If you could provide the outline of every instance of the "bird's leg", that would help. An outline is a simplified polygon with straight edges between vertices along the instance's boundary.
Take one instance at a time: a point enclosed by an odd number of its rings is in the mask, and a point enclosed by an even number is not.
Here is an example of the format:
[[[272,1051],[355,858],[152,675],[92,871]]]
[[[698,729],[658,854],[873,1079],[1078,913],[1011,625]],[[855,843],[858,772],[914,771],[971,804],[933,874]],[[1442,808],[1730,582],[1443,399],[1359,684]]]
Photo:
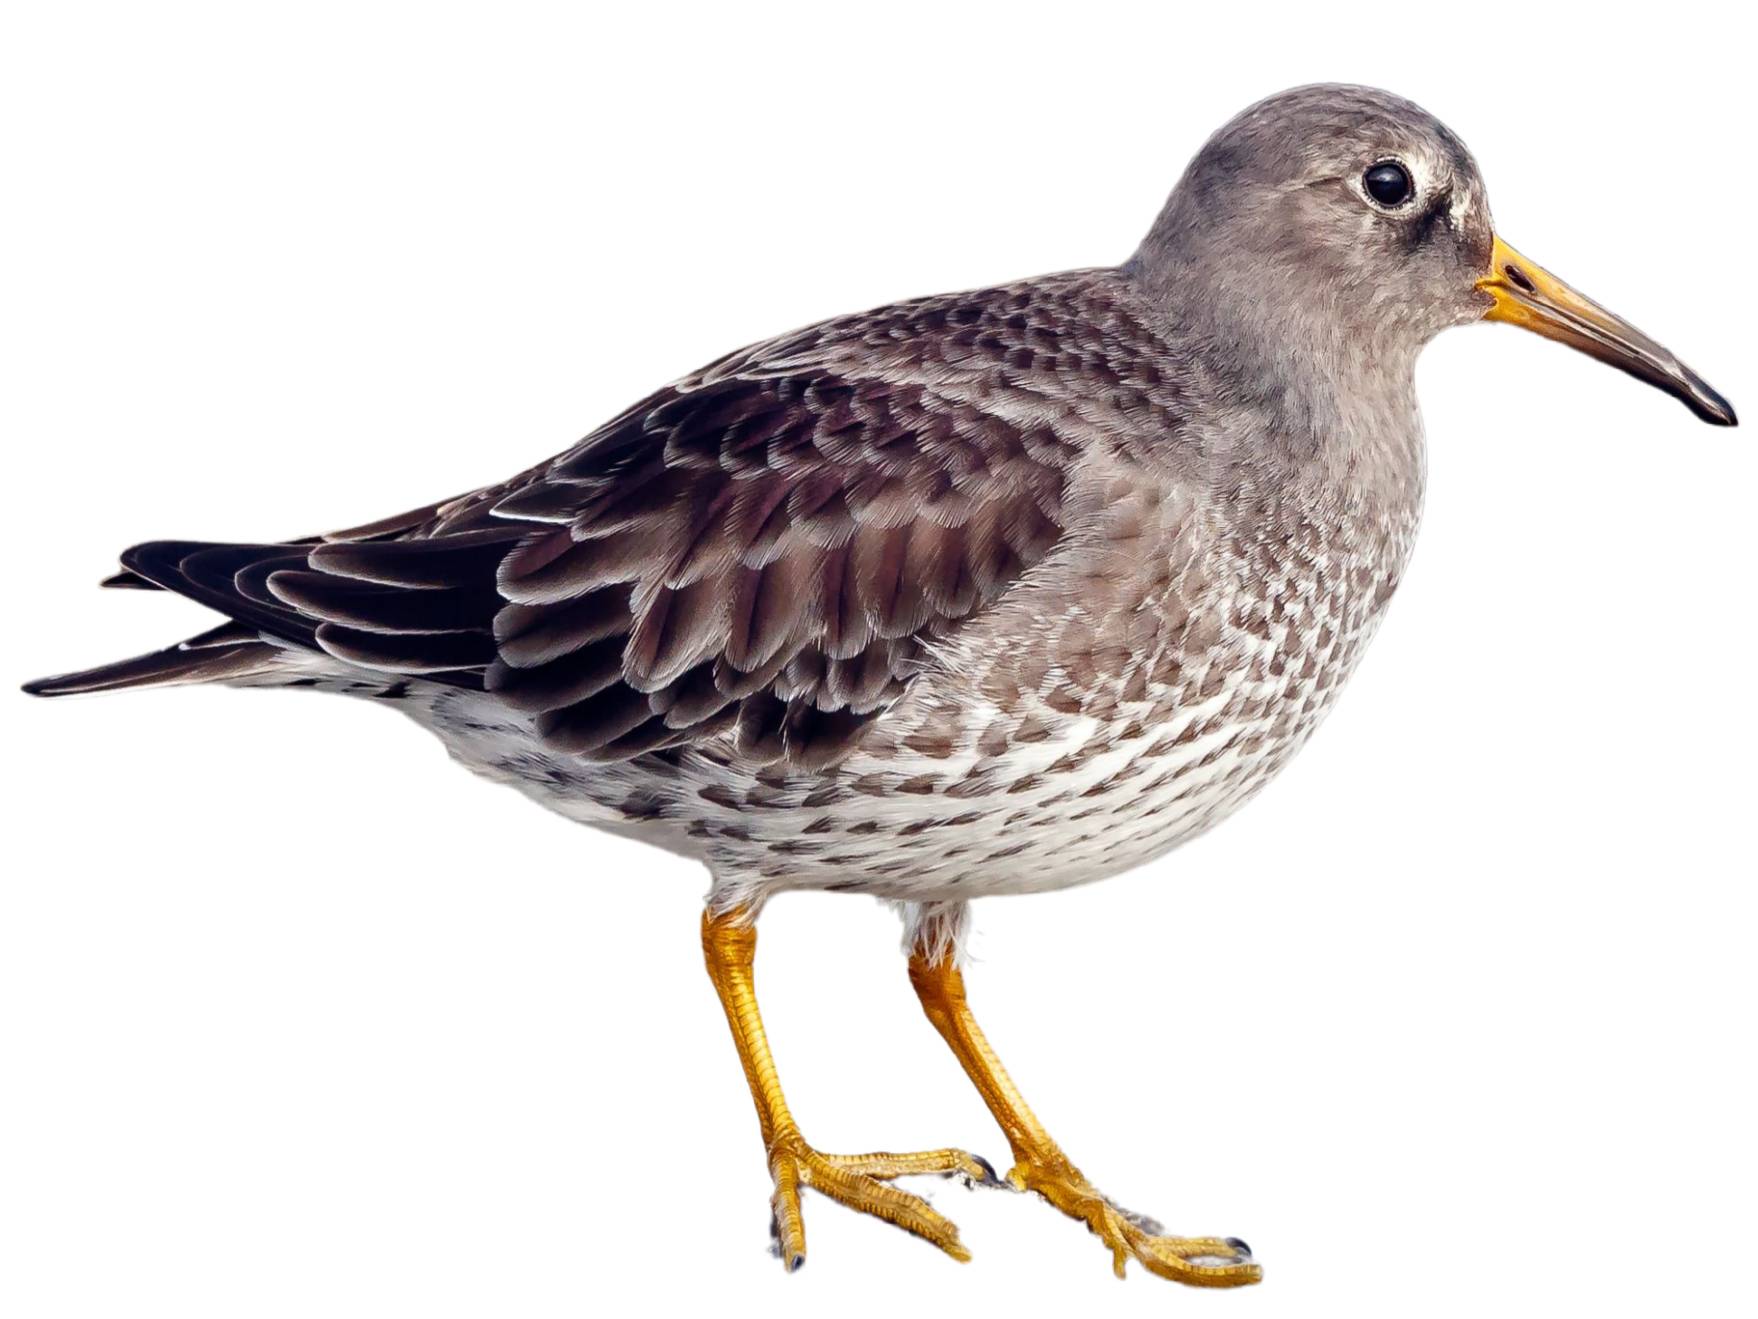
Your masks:
[[[851,1208],[882,1218],[927,1240],[960,1261],[969,1259],[954,1225],[920,1198],[886,1184],[896,1177],[929,1173],[963,1178],[970,1183],[999,1184],[989,1163],[960,1149],[946,1149],[900,1154],[878,1152],[855,1155],[823,1154],[805,1142],[785,1101],[759,1012],[752,975],[757,930],[749,911],[735,910],[721,914],[705,913],[702,930],[706,966],[724,1008],[756,1107],[774,1186],[772,1227],[779,1256],[790,1273],[805,1262],[805,1241],[799,1190],[808,1186]]]
[[[1232,1238],[1186,1238],[1164,1235],[1158,1223],[1120,1208],[1100,1193],[1070,1161],[1030,1109],[974,1019],[967,1002],[962,974],[951,956],[918,952],[909,959],[910,978],[927,1016],[951,1048],[1009,1140],[1015,1162],[1006,1180],[1017,1189],[1036,1192],[1065,1214],[1082,1221],[1112,1250],[1115,1273],[1122,1278],[1128,1258],[1134,1257],[1153,1273],[1187,1284],[1214,1287],[1247,1285],[1261,1280],[1261,1272],[1244,1243]]]

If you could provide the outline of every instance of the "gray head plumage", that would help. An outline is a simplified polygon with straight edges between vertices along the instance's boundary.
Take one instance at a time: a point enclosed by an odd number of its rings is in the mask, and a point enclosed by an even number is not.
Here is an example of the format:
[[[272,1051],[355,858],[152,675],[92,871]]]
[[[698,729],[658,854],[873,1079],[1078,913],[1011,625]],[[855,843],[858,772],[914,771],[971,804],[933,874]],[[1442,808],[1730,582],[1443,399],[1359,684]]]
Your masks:
[[[1268,392],[1287,388],[1319,390],[1369,369],[1385,377],[1407,377],[1421,347],[1444,328],[1480,319],[1507,320],[1578,348],[1673,394],[1708,422],[1734,424],[1733,410],[1722,397],[1663,347],[1514,252],[1495,236],[1482,177],[1465,144],[1439,120],[1407,100],[1371,88],[1323,84],[1297,88],[1259,101],[1224,126],[1197,152],[1127,269],[1175,322],[1212,343]]]
[[[1179,299],[1185,315],[1264,316],[1266,329],[1285,343],[1290,320],[1305,322],[1305,338],[1375,343],[1382,348],[1414,351],[1441,329],[1481,317],[1489,302],[1473,283],[1488,271],[1493,234],[1481,175],[1462,141],[1439,121],[1408,101],[1373,89],[1323,85],[1295,89],[1256,103],[1214,134],[1189,165],[1132,262],[1150,288],[1192,290]],[[1382,164],[1406,171],[1410,192],[1390,205],[1378,201],[1364,189],[1364,174]]]

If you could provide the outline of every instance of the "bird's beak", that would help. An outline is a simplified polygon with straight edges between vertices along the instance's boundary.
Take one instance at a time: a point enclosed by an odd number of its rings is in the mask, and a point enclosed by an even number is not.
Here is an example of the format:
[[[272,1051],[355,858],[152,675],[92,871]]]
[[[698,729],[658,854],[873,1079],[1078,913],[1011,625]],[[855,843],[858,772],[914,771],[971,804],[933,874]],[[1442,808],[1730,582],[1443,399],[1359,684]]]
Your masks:
[[[1508,322],[1566,344],[1653,385],[1680,400],[1700,418],[1712,424],[1736,426],[1736,415],[1729,402],[1661,345],[1516,252],[1498,237],[1493,244],[1490,273],[1475,286],[1494,300],[1484,319]]]

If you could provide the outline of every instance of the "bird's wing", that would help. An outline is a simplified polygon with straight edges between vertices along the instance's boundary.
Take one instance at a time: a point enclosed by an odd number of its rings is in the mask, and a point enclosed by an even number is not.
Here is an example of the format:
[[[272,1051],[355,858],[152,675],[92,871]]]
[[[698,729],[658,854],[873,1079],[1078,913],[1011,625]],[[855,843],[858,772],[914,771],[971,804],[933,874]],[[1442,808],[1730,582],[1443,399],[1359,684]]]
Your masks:
[[[810,767],[834,762],[908,685],[927,647],[993,603],[1063,536],[1066,476],[1079,449],[999,375],[1018,336],[995,335],[988,307],[963,317],[957,304],[928,302],[824,325],[738,353],[649,397],[553,460],[492,488],[311,544],[229,548],[163,542],[131,550],[123,563],[145,579],[193,595],[241,620],[354,665],[479,687],[534,718],[542,736],[559,751],[610,761],[732,733],[745,755]]]

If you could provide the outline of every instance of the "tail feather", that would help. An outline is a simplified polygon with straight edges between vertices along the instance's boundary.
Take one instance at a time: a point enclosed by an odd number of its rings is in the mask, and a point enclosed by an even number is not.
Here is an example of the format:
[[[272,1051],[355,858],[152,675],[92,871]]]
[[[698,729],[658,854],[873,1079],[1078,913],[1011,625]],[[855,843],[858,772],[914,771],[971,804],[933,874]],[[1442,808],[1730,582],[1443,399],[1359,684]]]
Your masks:
[[[435,505],[327,537],[264,543],[156,541],[135,545],[121,553],[121,570],[102,581],[105,587],[170,591],[228,615],[228,623],[166,649],[82,671],[39,679],[24,685],[29,694],[52,696],[126,688],[228,680],[300,668],[293,656],[308,652],[316,658],[347,643],[359,653],[340,654],[340,662],[417,673],[433,681],[481,689],[483,668],[493,657],[479,614],[492,618],[494,570],[501,554],[524,533],[518,525],[499,525],[443,536],[413,538],[414,554],[393,543],[427,523],[445,505]],[[324,550],[345,557],[378,544],[390,560],[374,570],[392,575],[345,583],[346,571],[333,583],[313,571],[313,556]],[[397,664],[378,664],[383,657],[352,636],[358,630],[329,622],[334,610],[351,608],[350,621],[362,623]],[[386,585],[419,587],[384,620],[363,607],[363,592],[379,607],[400,596]],[[394,637],[404,634],[426,638],[415,661],[395,650]],[[492,600],[455,587],[453,576],[468,568]],[[433,647],[451,668],[433,668]],[[320,628],[337,632],[333,643],[320,639]],[[307,598],[318,603],[311,611],[301,606]]]
[[[258,630],[232,621],[171,647],[89,669],[35,680],[22,686],[26,693],[42,696],[60,696],[132,688],[224,680],[267,670],[277,664],[278,648],[263,641]]]
[[[257,544],[186,541],[155,541],[132,546],[120,555],[124,569],[147,582],[191,598],[257,630],[304,647],[316,649],[315,624],[263,593],[252,597],[241,592],[241,572],[265,561],[282,561],[303,566],[305,551],[298,546],[276,543]]]

